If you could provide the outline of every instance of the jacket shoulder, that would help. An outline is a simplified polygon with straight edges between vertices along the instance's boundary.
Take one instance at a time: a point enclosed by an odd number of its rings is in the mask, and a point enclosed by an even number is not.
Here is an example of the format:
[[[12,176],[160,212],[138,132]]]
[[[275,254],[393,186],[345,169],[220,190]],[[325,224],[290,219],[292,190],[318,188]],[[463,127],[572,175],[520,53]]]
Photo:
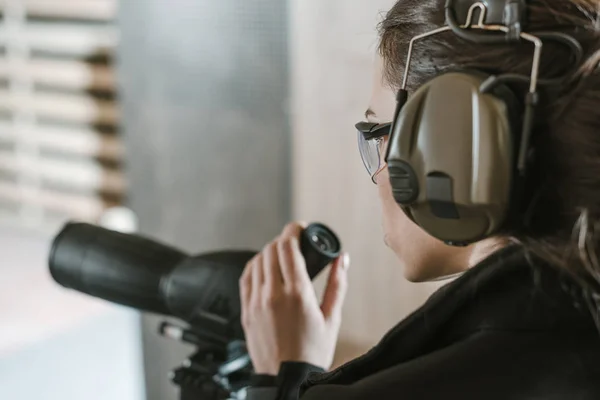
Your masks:
[[[600,365],[595,360],[600,359],[600,335],[596,332],[587,332],[577,335],[569,333],[484,331],[484,330],[466,340],[366,376],[348,384],[319,384],[306,388],[300,400],[348,399],[367,400],[402,397],[408,398],[431,399],[449,398],[498,400],[543,398],[548,400],[563,399],[591,400],[600,398]]]

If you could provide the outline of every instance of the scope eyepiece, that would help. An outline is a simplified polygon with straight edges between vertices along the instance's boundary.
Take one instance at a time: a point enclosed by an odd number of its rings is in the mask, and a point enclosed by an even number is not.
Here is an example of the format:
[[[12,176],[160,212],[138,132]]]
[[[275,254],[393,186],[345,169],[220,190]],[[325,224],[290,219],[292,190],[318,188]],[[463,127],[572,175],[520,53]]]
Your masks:
[[[308,272],[311,280],[330,263],[340,256],[341,244],[335,233],[325,225],[317,223],[313,223],[306,228],[302,233],[300,241],[301,249],[305,259]]]

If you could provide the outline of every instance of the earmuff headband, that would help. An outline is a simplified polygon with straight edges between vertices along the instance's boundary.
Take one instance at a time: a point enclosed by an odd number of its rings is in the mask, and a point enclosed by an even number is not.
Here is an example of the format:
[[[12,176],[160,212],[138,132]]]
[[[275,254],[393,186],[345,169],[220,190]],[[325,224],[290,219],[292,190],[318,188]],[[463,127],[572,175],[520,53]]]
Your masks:
[[[512,82],[529,83],[529,93],[525,100],[524,122],[522,131],[518,167],[520,173],[523,177],[526,172],[526,160],[533,126],[535,110],[539,99],[537,93],[538,85],[548,86],[557,85],[564,81],[564,77],[549,79],[539,79],[539,69],[543,45],[543,39],[560,43],[568,47],[572,51],[574,58],[573,63],[576,67],[581,62],[583,55],[583,50],[581,44],[571,36],[558,32],[540,32],[533,34],[520,31],[525,24],[526,0],[503,0],[489,1],[487,5],[479,1],[447,0],[445,5],[446,17],[448,25],[413,37],[410,42],[402,85],[398,95],[398,101],[395,114],[395,121],[408,97],[407,87],[414,45],[416,41],[452,30],[456,34],[461,38],[481,44],[497,44],[522,40],[528,41],[534,45],[532,69],[529,77],[522,75],[510,73],[490,77],[481,88],[482,93],[489,92],[499,85]],[[459,3],[463,8],[469,5],[464,25],[458,22],[455,7]],[[479,10],[479,20],[475,25],[474,18],[476,10]],[[489,31],[487,33],[477,33],[473,30]],[[389,155],[389,152],[386,156],[386,162]]]

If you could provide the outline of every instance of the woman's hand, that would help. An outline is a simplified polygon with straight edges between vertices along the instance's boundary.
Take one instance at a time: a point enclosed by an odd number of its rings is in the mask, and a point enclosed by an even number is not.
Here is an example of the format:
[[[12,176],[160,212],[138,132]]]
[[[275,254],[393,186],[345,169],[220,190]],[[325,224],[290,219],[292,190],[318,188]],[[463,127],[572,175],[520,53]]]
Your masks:
[[[256,373],[263,374],[277,375],[282,362],[291,361],[304,362],[328,369],[332,363],[341,321],[341,311],[347,288],[347,272],[349,261],[347,254],[334,261],[321,305],[319,305],[299,246],[299,237],[303,227],[299,224],[294,223],[288,225],[279,237],[269,244],[247,264],[240,281],[240,288],[242,303],[242,319],[247,345]]]

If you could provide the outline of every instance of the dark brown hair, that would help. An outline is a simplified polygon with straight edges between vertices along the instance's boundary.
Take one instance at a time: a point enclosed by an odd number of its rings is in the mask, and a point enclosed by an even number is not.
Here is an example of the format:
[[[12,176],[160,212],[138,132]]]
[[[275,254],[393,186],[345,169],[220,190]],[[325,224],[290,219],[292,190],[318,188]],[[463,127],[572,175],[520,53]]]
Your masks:
[[[535,159],[531,168],[531,178],[537,188],[528,200],[530,223],[528,227],[508,228],[508,235],[534,254],[586,281],[591,278],[600,285],[600,46],[600,0],[529,0],[528,5],[528,31],[555,30],[571,34],[581,42],[584,50],[584,62],[551,96],[547,96],[539,111],[541,116],[534,132]],[[530,75],[533,47],[526,43],[517,46],[501,45],[487,46],[467,42],[450,33],[443,33],[426,39],[415,46],[408,83],[408,91],[413,91],[428,80],[450,69],[478,69],[494,73],[511,72]],[[445,25],[444,10],[445,0],[399,0],[380,23],[380,52],[384,60],[386,81],[395,89],[399,88],[403,79],[406,55],[410,40],[417,35]],[[540,72],[542,77],[556,77],[569,71],[570,53],[562,44],[544,43]],[[522,93],[524,98],[526,87],[513,89]]]

